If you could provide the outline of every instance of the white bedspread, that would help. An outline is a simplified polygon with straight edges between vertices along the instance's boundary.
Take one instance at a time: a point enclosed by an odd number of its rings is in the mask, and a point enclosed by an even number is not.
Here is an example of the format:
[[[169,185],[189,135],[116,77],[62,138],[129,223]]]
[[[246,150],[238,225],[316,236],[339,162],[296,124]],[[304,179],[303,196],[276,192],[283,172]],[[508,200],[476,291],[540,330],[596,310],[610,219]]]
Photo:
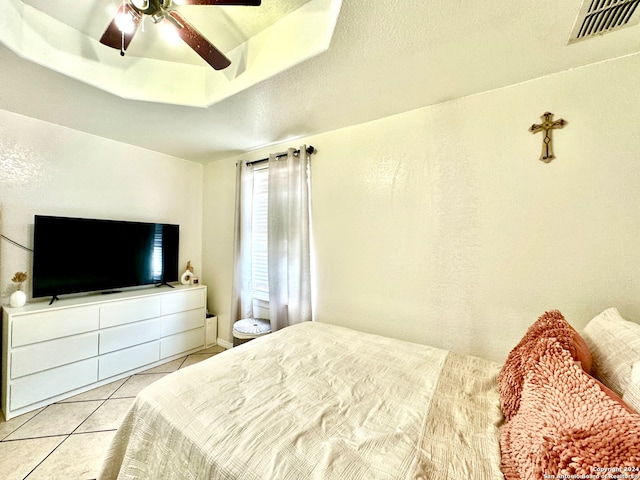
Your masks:
[[[217,479],[276,480],[301,479],[335,480],[416,479],[503,479],[500,469],[499,430],[502,419],[497,389],[498,364],[446,351],[315,322],[309,322],[269,334],[163,378],[140,393],[118,431],[105,460],[100,479]]]

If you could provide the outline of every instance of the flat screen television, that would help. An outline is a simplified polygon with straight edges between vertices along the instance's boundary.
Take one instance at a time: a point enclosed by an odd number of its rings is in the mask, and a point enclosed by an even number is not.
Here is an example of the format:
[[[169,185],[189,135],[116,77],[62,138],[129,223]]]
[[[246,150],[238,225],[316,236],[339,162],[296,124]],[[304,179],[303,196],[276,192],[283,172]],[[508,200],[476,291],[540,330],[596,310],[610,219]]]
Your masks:
[[[149,223],[36,215],[34,219],[34,235],[32,289],[33,297],[52,296],[54,300],[58,295],[99,291],[110,291],[121,288],[155,284],[159,285],[178,280],[179,225],[170,224]]]

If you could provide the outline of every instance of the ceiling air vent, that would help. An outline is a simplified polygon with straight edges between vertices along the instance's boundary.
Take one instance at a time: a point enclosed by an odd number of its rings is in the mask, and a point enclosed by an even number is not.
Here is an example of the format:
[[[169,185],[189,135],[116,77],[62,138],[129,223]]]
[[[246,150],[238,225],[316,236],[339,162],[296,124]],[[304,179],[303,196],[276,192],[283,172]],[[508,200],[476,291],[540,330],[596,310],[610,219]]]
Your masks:
[[[575,23],[569,40],[569,44],[638,24],[640,21],[640,9],[638,8],[640,0],[584,0],[581,10]]]

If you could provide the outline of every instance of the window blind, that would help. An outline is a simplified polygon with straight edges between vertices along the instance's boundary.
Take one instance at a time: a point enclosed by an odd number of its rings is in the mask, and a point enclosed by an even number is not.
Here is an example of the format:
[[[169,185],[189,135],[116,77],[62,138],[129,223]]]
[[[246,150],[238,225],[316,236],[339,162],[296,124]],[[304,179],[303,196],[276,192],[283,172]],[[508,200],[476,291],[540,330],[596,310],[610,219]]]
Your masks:
[[[253,181],[252,230],[252,293],[254,300],[269,301],[268,262],[268,185],[269,171],[267,166],[254,169]]]

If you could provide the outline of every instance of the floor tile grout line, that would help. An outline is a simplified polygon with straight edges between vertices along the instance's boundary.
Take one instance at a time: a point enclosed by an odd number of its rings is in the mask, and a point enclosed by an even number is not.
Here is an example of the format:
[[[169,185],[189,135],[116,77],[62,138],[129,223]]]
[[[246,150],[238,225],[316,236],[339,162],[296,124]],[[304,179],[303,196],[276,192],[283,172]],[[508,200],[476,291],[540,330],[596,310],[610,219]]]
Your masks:
[[[7,438],[24,426],[35,418],[37,417],[45,411],[50,405],[41,408],[41,409],[31,417],[21,424],[12,430],[11,432],[4,436],[4,437],[0,442],[0,443],[10,441],[15,441]],[[43,437],[33,437],[36,438],[45,438]],[[15,440],[19,440],[21,439],[17,439]]]
[[[129,395],[120,397],[114,396],[127,382],[125,381],[120,387],[109,396],[106,400],[113,400],[130,399],[134,400],[137,396],[137,392],[135,395]],[[138,375],[133,375],[127,379],[127,381],[132,378]]]
[[[41,465],[70,437],[69,433],[60,443],[43,458],[40,462],[35,465],[25,477],[23,477],[23,480],[27,480],[30,475]],[[48,438],[46,437],[38,437],[41,438]]]
[[[67,433],[29,437],[14,439],[4,440],[0,442],[8,444],[10,443],[17,442],[50,438],[61,437],[67,437],[73,435],[75,436],[80,435],[96,433],[102,433],[114,431],[117,431],[117,428],[100,428],[100,429],[83,432],[76,432],[77,428],[71,433]]]
[[[115,432],[119,429],[117,428],[103,428],[101,429],[84,432],[75,432],[69,435],[72,436],[76,436],[92,434],[99,433]]]
[[[185,362],[187,361],[188,355],[184,357],[183,356],[182,361],[178,367],[176,371],[181,369]]]
[[[97,412],[97,410],[101,408],[108,400],[107,398],[100,403],[100,405],[95,408],[90,414],[86,416],[84,420],[78,425],[75,428],[69,435],[71,435],[75,433],[91,416]]]
[[[1,440],[0,443],[24,440],[33,440],[43,438],[48,438],[60,436],[71,435],[92,415],[108,400],[106,399],[99,399],[97,400],[87,400],[75,402],[64,402],[54,403],[45,407],[39,412],[15,429]],[[54,405],[70,405],[77,403],[97,402],[100,401],[100,405],[95,408],[79,425],[75,427],[73,431],[69,433],[63,433],[55,435],[45,435],[32,437],[12,439],[6,439],[10,436],[15,433],[20,429],[24,427],[36,418],[42,414],[50,407]]]
[[[63,434],[45,435],[33,437],[19,438],[15,439],[3,440],[1,443],[9,444],[10,443],[23,441],[36,440],[48,438],[62,437],[70,435],[72,435],[68,433],[61,433]]]
[[[105,401],[109,399],[109,397],[105,398],[98,398],[82,400],[77,400],[69,401],[69,400],[57,402],[50,405],[61,405],[76,404],[93,402],[100,401]]]
[[[88,415],[86,417],[71,433],[67,434],[63,440],[52,450],[25,476],[23,480],[27,480],[30,475],[41,465],[69,439],[74,433],[83,424],[103,405],[104,405],[107,400],[105,399]],[[35,437],[38,438],[45,438],[43,437]],[[92,431],[87,433],[93,433]],[[80,401],[76,403],[81,403]]]

